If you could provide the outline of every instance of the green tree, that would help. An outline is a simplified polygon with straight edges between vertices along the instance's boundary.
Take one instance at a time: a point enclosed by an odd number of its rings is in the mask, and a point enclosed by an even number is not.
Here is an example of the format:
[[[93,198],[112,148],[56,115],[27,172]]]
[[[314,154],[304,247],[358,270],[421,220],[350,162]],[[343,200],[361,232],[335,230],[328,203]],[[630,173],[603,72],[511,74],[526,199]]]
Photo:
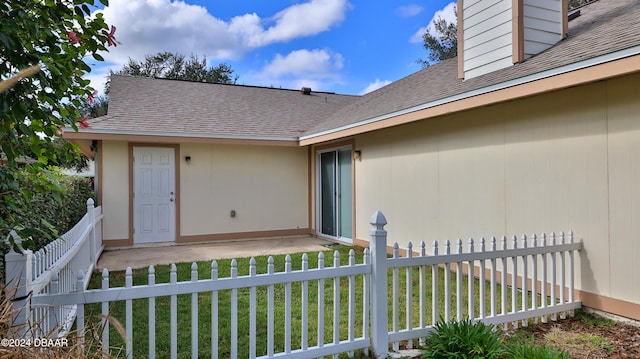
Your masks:
[[[71,148],[67,140],[61,137],[57,137],[50,141],[42,142],[42,146],[47,146],[47,151],[55,154],[55,157],[49,161],[50,166],[55,166],[64,169],[72,169],[78,171],[86,170],[88,167],[89,158],[83,154],[77,146],[71,145]],[[34,157],[33,153],[26,156]]]
[[[426,29],[423,35],[423,46],[428,51],[428,55],[427,59],[419,59],[416,61],[424,67],[427,67],[431,65],[447,59],[452,58],[457,56],[457,24],[454,22],[449,23],[439,15],[434,21],[435,34],[433,34]],[[457,11],[454,11],[457,15]]]
[[[453,22],[449,23],[439,15],[434,21],[435,34],[431,34],[427,29],[423,35],[423,45],[429,54],[427,59],[419,59],[416,61],[424,67],[437,63],[446,59],[452,58],[457,56],[457,23]],[[594,1],[595,0],[568,0],[568,8],[572,9]],[[457,17],[457,10],[455,12]]]
[[[108,97],[105,95],[100,95],[94,97],[89,101],[84,102],[80,109],[81,114],[89,118],[94,118],[106,115],[108,111]]]
[[[154,55],[146,55],[144,61],[139,62],[132,59],[119,71],[115,74],[123,74],[135,76],[164,78],[202,82],[231,84],[236,83],[238,76],[233,74],[234,70],[229,65],[222,63],[216,66],[208,67],[206,57],[200,58],[192,54],[187,60],[184,55],[167,52],[160,52]]]
[[[61,188],[54,180],[48,166],[56,161],[62,152],[51,143],[60,136],[63,127],[87,126],[80,110],[82,104],[94,94],[83,74],[91,70],[86,61],[89,57],[102,62],[99,52],[117,44],[114,37],[115,27],[109,28],[100,13],[92,15],[90,5],[81,0],[13,0],[0,3],[0,106],[0,150],[2,157],[0,168],[0,206],[6,210],[0,220],[0,239],[4,239],[12,228],[21,228],[18,233],[24,238],[37,235],[51,237],[54,233],[46,221],[39,226],[24,227],[20,220],[21,215],[26,209],[22,204],[35,193],[49,193],[59,200]],[[20,188],[18,180],[23,176],[29,176],[36,184],[32,189]],[[71,145],[63,142],[62,147],[71,150]],[[30,155],[37,161],[23,161]],[[105,7],[109,0],[99,0]]]

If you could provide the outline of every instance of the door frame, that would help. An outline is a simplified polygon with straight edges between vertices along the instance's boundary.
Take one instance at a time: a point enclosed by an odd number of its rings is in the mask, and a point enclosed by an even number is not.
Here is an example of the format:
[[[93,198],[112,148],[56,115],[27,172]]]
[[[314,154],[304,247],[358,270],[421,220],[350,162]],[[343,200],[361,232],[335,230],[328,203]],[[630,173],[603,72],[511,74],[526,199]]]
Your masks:
[[[180,162],[181,164],[180,147],[178,144],[134,143],[129,142],[128,144],[129,190],[129,245],[134,246],[134,230],[135,226],[134,215],[135,211],[134,204],[134,197],[133,195],[135,187],[134,170],[134,147],[150,147],[173,148],[175,157],[174,162],[175,188],[175,239],[171,242],[162,242],[165,243],[178,243],[180,236],[180,206],[181,202],[180,187]]]
[[[313,156],[314,162],[314,180],[315,184],[314,189],[314,195],[315,201],[314,205],[315,215],[315,232],[316,236],[330,239],[352,244],[355,238],[355,179],[355,162],[353,156],[355,146],[353,141],[347,141],[314,148]],[[350,153],[351,169],[350,177],[351,177],[351,230],[350,238],[341,236],[339,232],[340,231],[339,224],[336,222],[336,237],[322,233],[321,222],[322,224],[322,208],[321,187],[322,183],[321,172],[321,162],[320,158],[322,153],[333,152],[337,152],[344,149],[349,149]],[[339,211],[339,206],[336,202],[336,217],[338,223],[340,214]]]

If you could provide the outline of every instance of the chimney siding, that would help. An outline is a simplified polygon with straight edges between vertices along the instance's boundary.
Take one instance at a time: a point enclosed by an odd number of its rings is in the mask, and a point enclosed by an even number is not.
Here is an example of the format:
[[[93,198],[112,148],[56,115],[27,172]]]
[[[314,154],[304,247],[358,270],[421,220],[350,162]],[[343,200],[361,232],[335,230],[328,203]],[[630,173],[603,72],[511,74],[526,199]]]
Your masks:
[[[562,0],[524,0],[524,6],[523,10],[524,18],[524,41],[525,59],[541,52],[552,46],[563,38]]]
[[[512,65],[512,0],[463,0],[462,18],[463,36],[463,66],[465,79],[474,77]]]
[[[459,77],[468,79],[511,66],[547,49],[562,39],[564,31],[563,8],[566,4],[566,0],[458,0],[458,29],[463,29],[459,37]]]

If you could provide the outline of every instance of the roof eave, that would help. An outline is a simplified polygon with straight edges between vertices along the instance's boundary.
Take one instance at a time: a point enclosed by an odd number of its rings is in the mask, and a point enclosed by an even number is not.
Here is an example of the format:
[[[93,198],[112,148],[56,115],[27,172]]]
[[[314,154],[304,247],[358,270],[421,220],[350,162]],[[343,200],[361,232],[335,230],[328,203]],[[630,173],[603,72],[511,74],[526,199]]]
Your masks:
[[[282,146],[288,147],[299,146],[298,138],[294,137],[278,136],[256,136],[213,134],[174,133],[158,132],[97,129],[84,129],[76,132],[69,128],[65,128],[64,137],[70,140],[104,140],[123,141],[143,143],[211,143],[253,145]]]
[[[300,145],[305,146],[350,136],[442,115],[507,101],[606,79],[640,71],[640,45],[559,67],[466,92],[357,122],[336,128],[301,136]]]

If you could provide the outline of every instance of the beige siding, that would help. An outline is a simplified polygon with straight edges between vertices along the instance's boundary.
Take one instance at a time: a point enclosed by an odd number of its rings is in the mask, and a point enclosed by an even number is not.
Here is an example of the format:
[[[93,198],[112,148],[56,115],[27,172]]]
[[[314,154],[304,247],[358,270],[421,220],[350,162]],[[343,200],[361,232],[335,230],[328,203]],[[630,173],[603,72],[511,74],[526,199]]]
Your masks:
[[[640,302],[640,272],[638,262],[640,258],[640,136],[640,103],[638,99],[637,86],[640,76],[610,81],[607,85],[609,102],[608,121],[609,136],[608,141],[608,156],[610,172],[609,182],[610,216],[610,234],[609,238],[611,262],[610,267],[612,275],[610,281],[612,296],[624,298],[633,298],[635,302]]]
[[[102,187],[102,203],[104,215],[103,230],[104,228],[103,236],[105,240],[120,240],[129,238],[129,181],[128,144],[125,142],[104,141],[102,145],[100,156],[100,160],[102,164],[101,184],[98,185]]]
[[[524,6],[523,10],[524,18],[524,42],[525,58],[528,58],[547,49],[562,39],[562,11],[563,1],[559,0],[524,0]]]
[[[640,165],[636,164],[640,150],[640,126],[637,121],[640,105],[634,94],[634,83],[640,82],[640,74],[629,78],[609,81],[527,99],[366,134],[356,137],[356,147],[362,151],[362,161],[356,163],[356,238],[368,239],[369,218],[376,209],[387,215],[390,240],[405,246],[408,241],[452,240],[527,233],[573,230],[584,243],[577,285],[583,290],[640,304],[640,286],[630,284],[639,283],[640,267],[631,264],[640,256],[640,242],[635,238],[640,228],[640,189]]]
[[[181,236],[308,228],[308,201],[307,148],[292,148],[220,145],[191,145],[183,144],[180,149],[182,157],[191,155],[191,163],[187,164],[182,159],[181,172]],[[236,210],[236,217],[232,218],[229,213]]]
[[[463,1],[462,17],[464,54],[463,58],[465,78],[472,78],[511,65],[512,49],[512,0],[471,1]]]

